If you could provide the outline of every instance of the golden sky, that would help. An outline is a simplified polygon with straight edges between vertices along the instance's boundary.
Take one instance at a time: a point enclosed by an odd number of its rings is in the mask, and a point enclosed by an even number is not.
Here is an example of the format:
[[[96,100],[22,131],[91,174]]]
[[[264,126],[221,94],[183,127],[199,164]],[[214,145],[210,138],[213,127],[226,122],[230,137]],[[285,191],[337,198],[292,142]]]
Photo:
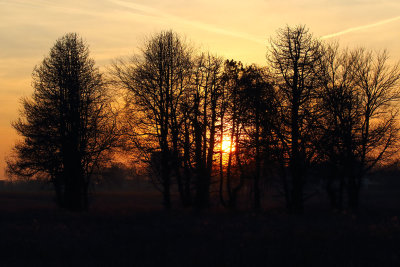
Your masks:
[[[268,40],[277,29],[286,25],[306,24],[316,37],[322,38],[328,41],[338,39],[343,46],[358,47],[362,46],[374,50],[387,49],[393,60],[400,60],[400,1],[395,0],[215,0],[32,0],[0,0],[0,179],[4,179],[4,159],[11,149],[17,137],[9,123],[17,118],[20,98],[31,94],[31,74],[35,65],[39,64],[57,39],[68,32],[78,32],[90,45],[91,55],[102,68],[108,65],[113,58],[134,53],[146,37],[159,31],[172,29],[182,34],[191,42],[203,50],[247,63],[264,64]]]

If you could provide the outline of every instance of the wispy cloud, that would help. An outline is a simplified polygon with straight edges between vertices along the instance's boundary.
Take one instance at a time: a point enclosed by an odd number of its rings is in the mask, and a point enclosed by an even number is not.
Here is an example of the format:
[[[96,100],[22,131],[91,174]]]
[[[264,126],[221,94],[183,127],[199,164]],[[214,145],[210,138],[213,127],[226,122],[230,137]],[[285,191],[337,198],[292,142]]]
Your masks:
[[[178,23],[188,25],[209,32],[221,34],[232,37],[243,39],[257,43],[261,44],[265,44],[265,41],[260,38],[256,36],[241,32],[233,31],[221,28],[214,25],[203,23],[198,21],[190,20],[176,16],[170,14],[159,9],[158,9],[144,5],[139,4],[130,2],[126,2],[118,0],[109,0],[112,2],[120,6],[136,11],[142,12],[155,17],[163,19],[170,22],[172,21]]]
[[[398,16],[396,17],[384,20],[374,23],[351,28],[338,32],[326,35],[321,37],[321,39],[327,39],[339,36],[353,32],[354,32],[371,28],[376,27],[390,23],[396,21],[400,20],[400,16]]]

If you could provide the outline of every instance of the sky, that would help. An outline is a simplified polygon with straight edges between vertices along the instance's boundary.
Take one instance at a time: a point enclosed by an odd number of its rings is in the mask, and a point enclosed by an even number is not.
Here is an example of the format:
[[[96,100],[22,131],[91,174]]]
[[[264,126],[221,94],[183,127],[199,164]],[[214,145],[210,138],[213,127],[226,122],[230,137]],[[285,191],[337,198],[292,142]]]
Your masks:
[[[58,38],[69,32],[76,32],[82,36],[89,46],[92,57],[103,71],[115,58],[134,54],[148,37],[162,30],[173,30],[179,33],[200,50],[207,51],[229,59],[239,60],[247,64],[255,63],[261,65],[266,64],[266,54],[269,38],[275,35],[276,30],[287,25],[292,26],[303,24],[307,26],[316,38],[320,38],[327,42],[338,41],[344,47],[363,47],[374,50],[388,49],[392,62],[400,60],[400,1],[395,0],[203,0],[21,0],[0,0],[0,180],[6,178],[4,172],[5,160],[18,138],[10,123],[18,118],[21,98],[32,95],[31,75],[33,68],[40,63]]]

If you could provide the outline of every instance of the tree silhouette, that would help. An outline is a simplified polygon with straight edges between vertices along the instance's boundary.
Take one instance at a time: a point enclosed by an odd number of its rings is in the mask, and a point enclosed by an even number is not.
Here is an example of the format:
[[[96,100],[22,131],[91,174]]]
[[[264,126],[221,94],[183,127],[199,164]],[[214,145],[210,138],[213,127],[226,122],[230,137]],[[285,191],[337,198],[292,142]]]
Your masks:
[[[379,162],[381,162],[392,156],[397,151],[396,146],[399,130],[396,120],[398,115],[398,102],[400,98],[400,94],[398,87],[400,84],[400,68],[398,63],[393,66],[388,65],[388,55],[386,51],[374,53],[363,49],[356,51],[359,59],[357,63],[355,79],[355,84],[360,92],[361,110],[359,137],[360,142],[357,151],[357,160],[360,164],[355,164],[349,167],[348,195],[350,208],[354,209],[358,209],[359,193],[364,175],[374,167]]]
[[[364,49],[348,50],[340,51],[337,45],[327,46],[324,58],[323,79],[323,84],[321,109],[324,113],[323,120],[326,127],[322,144],[334,170],[331,174],[335,173],[339,178],[339,188],[336,196],[334,190],[330,184],[336,180],[333,176],[328,183],[328,191],[334,208],[342,208],[343,196],[343,189],[347,190],[348,207],[354,210],[358,208],[359,194],[363,177],[378,163],[384,161],[392,156],[395,151],[398,134],[398,127],[395,122],[398,114],[397,103],[399,99],[399,93],[397,89],[400,77],[399,65],[389,66],[387,62],[388,57],[386,52],[373,53]]]
[[[284,165],[288,164],[290,172],[290,181],[287,185],[286,196],[288,207],[295,212],[301,212],[303,209],[303,188],[305,184],[306,173],[309,163],[313,156],[314,151],[313,146],[314,112],[316,111],[314,103],[316,90],[318,86],[315,74],[318,70],[318,65],[321,54],[321,47],[320,42],[313,37],[305,26],[297,26],[292,28],[288,26],[278,30],[275,38],[271,39],[268,59],[277,76],[279,99],[281,103],[281,122],[282,126],[280,134],[282,143],[282,147],[286,149],[285,156],[287,162]]]
[[[272,79],[266,68],[262,68],[252,65],[244,68],[240,76],[239,82],[240,94],[240,102],[245,111],[241,115],[240,119],[244,129],[244,133],[241,142],[243,147],[246,151],[246,156],[250,161],[254,167],[248,171],[252,172],[253,187],[252,185],[253,197],[253,208],[258,211],[261,207],[261,187],[260,183],[262,178],[266,178],[267,173],[266,169],[272,170],[271,162],[273,161],[274,153],[273,145],[276,140],[276,136],[273,132],[277,122],[277,110],[278,106],[276,102],[276,94]]]
[[[317,144],[319,153],[322,160],[326,160],[327,165],[326,172],[326,189],[333,209],[341,209],[343,206],[343,196],[346,184],[346,178],[345,165],[350,161],[354,164],[353,156],[356,144],[355,132],[360,126],[360,102],[355,84],[355,67],[357,63],[357,55],[346,50],[340,52],[338,44],[332,44],[325,47],[324,55],[322,59],[322,66],[320,74],[321,80],[321,86],[319,108],[322,112],[319,125],[323,129]]]
[[[117,143],[118,138],[115,117],[111,110],[110,101],[102,76],[94,65],[94,61],[90,59],[88,47],[76,33],[69,33],[56,41],[49,54],[33,72],[33,97],[22,99],[21,117],[12,125],[23,138],[23,141],[17,144],[14,149],[14,153],[8,161],[8,172],[12,175],[49,179],[54,185],[57,197],[57,203],[61,206],[74,211],[80,211],[88,208],[88,189],[91,176],[94,170],[107,158],[107,154]]]
[[[187,140],[193,139],[194,162],[196,175],[196,190],[195,205],[197,209],[203,209],[209,206],[209,198],[211,181],[213,170],[214,154],[217,141],[217,122],[219,118],[217,109],[222,97],[221,91],[222,59],[211,55],[203,53],[196,58],[193,76],[193,82],[190,93],[191,97],[187,98],[188,102],[187,105],[190,111],[187,117],[192,128],[192,138],[189,137]]]
[[[170,30],[156,35],[148,40],[142,50],[141,55],[135,56],[126,61],[121,59],[114,64],[112,72],[116,82],[123,88],[127,90],[127,102],[131,109],[128,122],[132,127],[130,134],[135,147],[140,149],[149,160],[153,153],[160,153],[160,171],[164,205],[168,210],[171,206],[171,187],[173,171],[179,179],[180,175],[179,164],[181,163],[179,149],[180,130],[183,123],[182,114],[182,99],[189,89],[192,75],[192,57],[189,46],[185,44],[180,36]],[[178,184],[183,184],[178,180]]]
[[[241,160],[241,148],[239,144],[240,138],[243,131],[242,123],[240,115],[245,112],[244,107],[240,101],[240,87],[239,82],[241,73],[243,70],[243,63],[232,60],[226,60],[222,77],[223,93],[223,97],[220,108],[221,116],[220,141],[222,146],[223,139],[226,132],[230,142],[230,146],[226,161],[224,164],[222,163],[223,157],[221,147],[220,158],[220,195],[221,203],[232,209],[236,208],[240,191],[243,187],[245,182],[245,174]],[[224,183],[227,200],[225,201],[223,192],[223,187]]]

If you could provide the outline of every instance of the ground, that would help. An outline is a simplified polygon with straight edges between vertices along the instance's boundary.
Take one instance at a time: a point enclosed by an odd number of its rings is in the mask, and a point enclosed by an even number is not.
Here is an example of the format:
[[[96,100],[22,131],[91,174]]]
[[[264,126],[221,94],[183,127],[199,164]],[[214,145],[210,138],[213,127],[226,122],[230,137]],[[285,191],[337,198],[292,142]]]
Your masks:
[[[317,200],[308,202],[305,214],[300,216],[289,215],[280,207],[271,207],[258,214],[249,211],[239,211],[233,212],[215,208],[202,213],[176,208],[169,212],[163,211],[160,202],[160,196],[155,193],[98,193],[92,196],[91,208],[89,212],[81,213],[72,213],[57,209],[54,205],[51,192],[0,192],[0,266],[96,266],[400,266],[400,212],[397,194],[393,194],[390,200],[387,195],[365,196],[364,206],[357,215],[331,211]],[[374,201],[367,199],[373,197]]]

